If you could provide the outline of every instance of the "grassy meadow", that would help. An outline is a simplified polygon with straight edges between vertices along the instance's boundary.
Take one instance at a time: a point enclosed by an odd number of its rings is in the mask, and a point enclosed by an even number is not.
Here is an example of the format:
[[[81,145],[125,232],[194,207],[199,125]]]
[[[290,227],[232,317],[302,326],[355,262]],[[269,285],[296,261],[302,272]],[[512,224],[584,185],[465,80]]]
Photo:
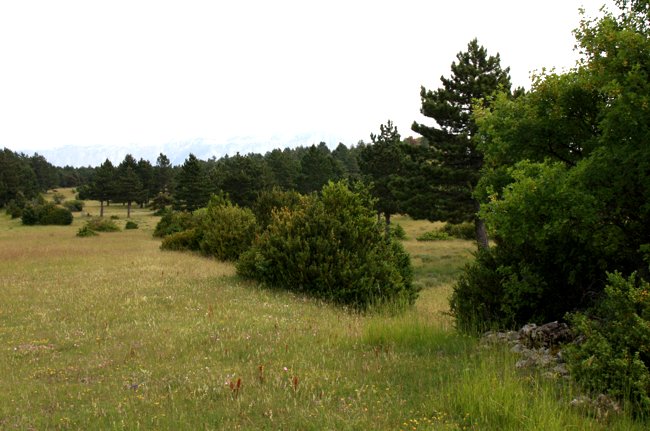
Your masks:
[[[515,370],[516,357],[503,348],[481,348],[476,340],[456,333],[447,312],[451,284],[461,268],[471,258],[474,244],[460,240],[417,242],[414,238],[434,225],[397,216],[409,236],[404,242],[412,257],[421,294],[414,307],[403,313],[372,313],[362,316],[315,300],[257,286],[237,277],[233,265],[192,254],[160,251],[160,240],[151,237],[157,219],[147,210],[134,209],[131,217],[141,228],[82,238],[74,236],[89,214],[99,215],[98,203],[91,201],[71,226],[22,226],[19,221],[0,214],[0,430],[120,429],[193,430],[567,430],[647,429],[647,424],[635,422],[625,415],[601,419],[571,409],[567,404],[575,395],[569,386]],[[112,204],[104,214],[120,216],[116,223],[124,228],[127,208]]]

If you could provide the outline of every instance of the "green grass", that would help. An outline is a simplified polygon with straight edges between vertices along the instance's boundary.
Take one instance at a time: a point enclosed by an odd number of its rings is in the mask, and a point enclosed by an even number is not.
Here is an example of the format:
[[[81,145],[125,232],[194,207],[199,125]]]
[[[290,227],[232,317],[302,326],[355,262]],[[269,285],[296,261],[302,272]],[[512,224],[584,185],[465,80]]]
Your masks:
[[[417,281],[424,288],[414,308],[398,315],[378,314],[358,315],[312,299],[260,288],[235,276],[234,266],[188,253],[159,251],[160,241],[150,237],[157,219],[144,210],[134,210],[131,218],[141,227],[84,239],[74,236],[87,218],[85,214],[98,215],[97,203],[91,202],[71,226],[21,226],[19,221],[0,216],[0,429],[151,429],[186,430],[217,429],[328,430],[593,429],[646,429],[648,424],[636,423],[625,416],[604,423],[570,410],[571,388],[515,371],[515,357],[499,348],[482,350],[474,339],[455,334],[446,306],[454,278],[475,247],[471,242],[456,240],[426,243],[404,241],[413,258]],[[430,224],[398,218],[410,239],[431,228]],[[127,215],[122,205],[110,205],[105,215]]]

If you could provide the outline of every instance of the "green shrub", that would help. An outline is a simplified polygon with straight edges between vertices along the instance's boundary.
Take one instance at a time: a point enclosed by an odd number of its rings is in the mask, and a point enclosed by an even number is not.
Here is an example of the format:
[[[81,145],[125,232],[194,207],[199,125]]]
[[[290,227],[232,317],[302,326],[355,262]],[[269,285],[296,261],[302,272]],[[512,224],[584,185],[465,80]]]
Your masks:
[[[22,212],[22,223],[26,225],[33,225],[37,224],[44,225],[68,225],[72,223],[73,219],[72,213],[68,210],[64,208],[56,206],[55,204],[49,202],[40,204],[31,203],[26,205]]]
[[[373,305],[393,301],[411,304],[417,296],[417,288],[413,287],[410,259],[397,242],[387,243],[372,207],[367,205],[368,197],[351,191],[344,182],[330,183],[323,188],[321,197],[314,196],[302,197],[300,206],[293,209],[282,208],[274,212],[271,224],[254,242],[251,248],[241,256],[236,269],[240,275],[257,280],[266,284],[306,293],[361,310]]]
[[[70,210],[65,208],[53,205],[49,205],[45,204],[41,209],[39,217],[39,224],[46,225],[70,225],[73,220],[73,216]]]
[[[446,240],[451,239],[450,235],[448,233],[441,231],[434,230],[423,233],[416,238],[417,241],[427,241]]]
[[[391,223],[390,226],[390,232],[391,238],[401,240],[405,240],[406,238],[406,233],[404,229],[400,224],[396,223]]]
[[[120,217],[116,215],[111,215],[110,218],[112,220],[118,220]]]
[[[137,229],[139,228],[138,224],[130,220],[126,222],[125,227],[126,230]]]
[[[187,250],[199,250],[199,243],[201,239],[201,236],[197,228],[191,228],[191,229],[171,234],[164,237],[161,245],[161,249],[166,250],[180,251]]]
[[[577,337],[584,339],[581,343],[570,345],[565,350],[572,377],[587,390],[595,394],[604,393],[617,398],[629,401],[633,412],[646,415],[650,407],[650,284],[634,274],[626,279],[618,273],[609,274],[609,282],[605,289],[603,298],[589,312],[572,314],[570,319]]]
[[[235,260],[245,251],[249,248],[256,234],[257,226],[255,217],[250,209],[227,203],[223,203],[217,199],[211,199],[205,212],[201,219],[199,226],[201,233],[201,239],[199,244],[201,252],[207,255],[216,257],[221,260]]]
[[[23,208],[17,204],[15,200],[11,200],[7,205],[5,209],[6,214],[10,215],[12,219],[18,218],[22,216],[23,210]]]
[[[38,224],[39,220],[39,214],[37,208],[39,207],[29,204],[23,208],[21,218],[22,224],[27,225],[34,225]]]
[[[443,227],[442,231],[446,233],[450,236],[460,239],[471,240],[476,240],[476,232],[474,223],[468,222],[464,222],[459,224],[447,223]]]
[[[153,236],[163,238],[174,233],[180,232],[197,227],[197,221],[191,212],[177,212],[169,210],[165,210],[161,219],[156,226]]]
[[[259,226],[263,230],[272,222],[272,213],[277,210],[283,208],[287,208],[292,209],[300,205],[301,201],[301,195],[295,191],[284,191],[278,188],[274,188],[271,190],[265,190],[259,193],[256,200],[251,207]]]
[[[90,229],[88,225],[83,225],[78,231],[76,235],[76,236],[81,237],[87,237],[96,236],[99,234],[98,233],[91,229]]]
[[[114,221],[109,219],[105,219],[100,217],[98,218],[92,218],[86,222],[86,226],[90,229],[97,232],[111,232],[120,231],[120,229]]]
[[[72,212],[79,212],[83,210],[84,202],[80,200],[74,199],[76,200],[71,200],[63,202],[63,206]]]

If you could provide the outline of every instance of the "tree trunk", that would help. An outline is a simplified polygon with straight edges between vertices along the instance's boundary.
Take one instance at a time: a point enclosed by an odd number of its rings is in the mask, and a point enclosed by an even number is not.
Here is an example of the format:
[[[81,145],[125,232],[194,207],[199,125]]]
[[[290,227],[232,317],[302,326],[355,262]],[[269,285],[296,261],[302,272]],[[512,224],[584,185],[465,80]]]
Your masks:
[[[100,200],[100,217],[103,217],[104,213],[104,201],[102,200]]]
[[[489,240],[485,223],[482,219],[476,218],[475,222],[477,241],[479,249],[485,250],[489,249]]]
[[[131,202],[130,200],[127,204],[127,218],[130,218],[131,206]]]
[[[478,213],[480,209],[480,203],[476,201],[476,205],[477,213],[475,219],[475,223],[476,237],[479,250],[485,250],[489,249],[489,240],[486,226],[484,220],[479,217]]]
[[[391,214],[387,212],[383,214],[385,214],[386,225],[385,226],[385,234],[387,239],[390,240],[391,236],[390,233],[390,222]]]

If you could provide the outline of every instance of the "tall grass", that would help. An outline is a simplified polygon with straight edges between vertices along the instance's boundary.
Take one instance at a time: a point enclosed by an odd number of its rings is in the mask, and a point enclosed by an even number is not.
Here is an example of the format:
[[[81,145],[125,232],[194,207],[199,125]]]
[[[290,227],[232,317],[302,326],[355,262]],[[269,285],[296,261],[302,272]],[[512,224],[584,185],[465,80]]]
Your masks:
[[[475,340],[456,334],[446,310],[452,280],[475,246],[469,242],[451,241],[422,244],[405,242],[415,261],[417,278],[424,288],[414,308],[402,314],[354,314],[312,299],[258,287],[236,277],[233,266],[187,253],[163,252],[151,234],[157,219],[142,209],[131,215],[141,228],[84,238],[74,236],[87,217],[78,214],[72,226],[21,226],[18,221],[0,216],[0,429],[268,429],[299,430],[572,429],[646,429],[625,416],[604,424],[567,408],[571,388],[516,372],[512,355],[500,348],[482,350]],[[412,239],[421,222],[399,220]],[[122,207],[110,205],[106,214],[126,215]],[[87,212],[98,213],[95,203],[88,203]]]

